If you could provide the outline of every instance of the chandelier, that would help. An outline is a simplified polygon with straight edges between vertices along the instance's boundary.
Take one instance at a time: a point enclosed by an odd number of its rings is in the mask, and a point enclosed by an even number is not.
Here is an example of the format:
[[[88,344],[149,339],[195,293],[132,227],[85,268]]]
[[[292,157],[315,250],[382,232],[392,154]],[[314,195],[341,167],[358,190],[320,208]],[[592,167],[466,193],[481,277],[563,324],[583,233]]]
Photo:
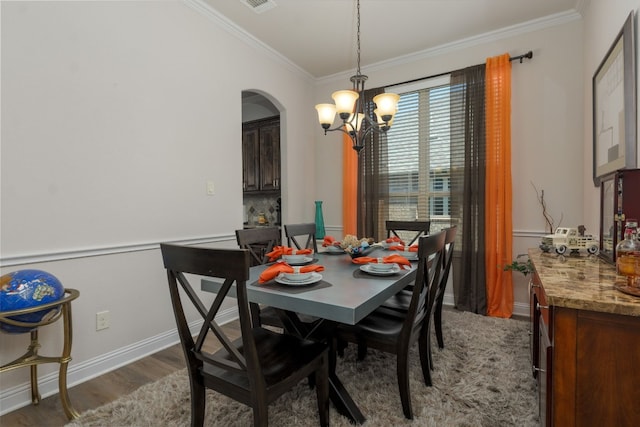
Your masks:
[[[319,121],[325,133],[338,130],[348,135],[352,141],[352,146],[358,153],[363,149],[367,137],[371,132],[380,133],[385,133],[390,129],[396,112],[399,95],[392,93],[384,93],[377,95],[372,99],[376,106],[373,118],[365,112],[365,103],[363,99],[365,81],[368,77],[362,74],[360,68],[360,0],[357,0],[357,67],[356,74],[349,79],[353,85],[353,90],[340,90],[333,93],[332,97],[335,104],[317,104],[315,107],[318,113]],[[337,112],[343,123],[331,129]]]

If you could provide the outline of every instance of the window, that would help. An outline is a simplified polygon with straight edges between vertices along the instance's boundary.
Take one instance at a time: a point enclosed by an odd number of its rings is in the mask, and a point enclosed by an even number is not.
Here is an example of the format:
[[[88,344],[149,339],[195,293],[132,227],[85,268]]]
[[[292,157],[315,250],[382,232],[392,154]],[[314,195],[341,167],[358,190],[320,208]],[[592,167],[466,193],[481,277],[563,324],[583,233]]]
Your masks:
[[[396,220],[430,219],[435,230],[449,225],[451,209],[450,202],[450,93],[449,76],[402,87],[394,87],[394,92],[400,94],[398,109],[393,125],[387,135],[387,152],[389,205],[389,219]]]

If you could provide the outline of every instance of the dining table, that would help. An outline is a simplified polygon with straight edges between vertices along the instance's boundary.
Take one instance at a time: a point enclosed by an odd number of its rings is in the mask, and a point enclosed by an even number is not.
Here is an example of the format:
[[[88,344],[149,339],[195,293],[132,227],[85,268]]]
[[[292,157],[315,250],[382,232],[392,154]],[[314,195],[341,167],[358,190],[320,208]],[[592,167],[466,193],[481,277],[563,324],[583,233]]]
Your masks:
[[[307,338],[322,337],[331,337],[332,330],[340,323],[354,325],[380,306],[389,298],[415,281],[416,270],[415,266],[397,269],[390,273],[374,273],[354,262],[348,253],[333,253],[322,249],[318,252],[310,254],[308,264],[318,264],[323,266],[324,270],[318,273],[322,276],[320,280],[312,284],[290,285],[274,280],[262,284],[258,282],[260,274],[271,265],[269,264],[250,267],[250,277],[246,284],[249,302],[270,306],[276,309],[284,324],[286,332]],[[330,396],[332,402],[338,411],[356,423],[363,424],[366,419],[336,373],[336,350],[333,344],[333,339],[329,339],[332,354],[329,372]],[[222,283],[204,277],[201,281],[201,290],[216,293],[220,288]],[[311,329],[299,321],[298,314],[313,316],[321,320]],[[382,248],[375,247],[366,255],[374,258],[385,257],[393,253]],[[232,288],[230,295],[234,295]]]

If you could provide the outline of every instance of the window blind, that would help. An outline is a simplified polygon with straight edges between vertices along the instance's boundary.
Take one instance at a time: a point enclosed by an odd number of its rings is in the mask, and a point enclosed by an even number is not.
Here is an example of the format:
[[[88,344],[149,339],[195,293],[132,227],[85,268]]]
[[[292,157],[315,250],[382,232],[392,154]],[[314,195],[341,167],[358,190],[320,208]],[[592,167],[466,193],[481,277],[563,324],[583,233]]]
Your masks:
[[[398,109],[393,125],[387,134],[388,148],[385,159],[383,154],[380,160],[387,163],[389,192],[389,220],[430,220],[432,229],[438,230],[451,224],[450,182],[451,178],[451,112],[452,108],[451,87],[450,83],[439,79],[434,82],[424,81],[421,87],[412,87],[404,91],[394,88],[400,95]],[[453,120],[453,126],[464,125]],[[463,102],[458,96],[453,102]]]

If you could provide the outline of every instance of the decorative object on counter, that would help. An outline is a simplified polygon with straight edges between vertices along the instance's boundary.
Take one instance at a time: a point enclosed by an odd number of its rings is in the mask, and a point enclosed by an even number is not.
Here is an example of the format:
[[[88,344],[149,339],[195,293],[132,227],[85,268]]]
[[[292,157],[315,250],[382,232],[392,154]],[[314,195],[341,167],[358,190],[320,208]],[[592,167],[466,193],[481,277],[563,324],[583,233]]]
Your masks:
[[[636,287],[640,288],[640,243],[637,238],[638,225],[636,220],[627,220],[624,236],[624,240],[620,241],[616,247],[617,258],[616,259],[616,273],[626,277],[628,287]]]
[[[325,235],[325,228],[322,209],[322,201],[315,201],[315,213],[316,235],[316,239],[324,239]]]
[[[568,249],[573,253],[578,253],[581,249],[585,249],[590,254],[597,254],[599,250],[598,239],[592,235],[584,234],[585,228],[583,225],[576,228],[566,227],[558,227],[554,234],[550,234],[543,237],[540,245],[540,249],[545,252],[549,252],[553,248],[557,254],[564,255]]]
[[[542,209],[542,214],[544,218],[548,228],[547,229],[549,234],[553,234],[555,227],[555,220],[549,212],[547,208],[546,201],[544,197],[544,189],[538,190],[536,186],[531,181],[531,184],[535,191],[537,199]],[[562,223],[563,215],[561,212],[559,223],[558,221],[558,227]]]
[[[628,169],[618,171],[603,179],[601,183],[600,224],[600,256],[609,263],[615,264],[616,258],[615,248],[624,237],[625,222],[627,218],[640,219],[640,185],[640,169]]]
[[[259,214],[258,212],[258,224],[261,225],[267,225],[268,223],[268,221],[264,212],[260,212]]]

